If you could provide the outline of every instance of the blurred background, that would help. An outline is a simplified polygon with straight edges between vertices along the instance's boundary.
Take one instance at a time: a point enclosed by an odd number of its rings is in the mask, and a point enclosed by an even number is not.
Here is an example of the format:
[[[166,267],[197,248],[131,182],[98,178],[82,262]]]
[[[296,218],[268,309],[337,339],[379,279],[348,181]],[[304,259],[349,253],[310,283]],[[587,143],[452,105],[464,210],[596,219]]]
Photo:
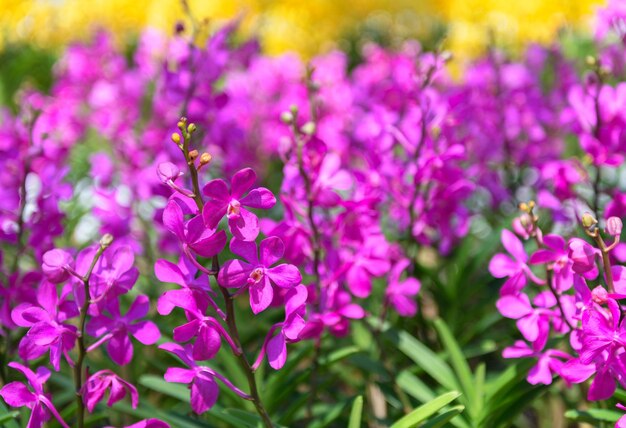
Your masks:
[[[514,53],[530,42],[550,43],[558,34],[588,32],[595,9],[605,2],[601,0],[354,0],[346,1],[322,0],[187,0],[188,7],[198,20],[208,19],[210,27],[215,28],[234,17],[242,20],[242,36],[258,35],[265,52],[273,55],[293,50],[305,58],[336,48],[358,52],[362,43],[373,41],[386,45],[394,45],[408,38],[417,38],[427,47],[440,46],[452,52],[456,60],[453,65],[457,72],[463,68],[463,63],[480,54],[491,42]],[[106,29],[113,33],[117,42],[130,46],[143,28],[150,27],[171,33],[176,23],[185,18],[185,12],[181,0],[0,0],[0,101],[9,100],[19,84],[29,80],[42,90],[50,81],[50,68],[57,52],[72,41],[89,39],[97,29]]]

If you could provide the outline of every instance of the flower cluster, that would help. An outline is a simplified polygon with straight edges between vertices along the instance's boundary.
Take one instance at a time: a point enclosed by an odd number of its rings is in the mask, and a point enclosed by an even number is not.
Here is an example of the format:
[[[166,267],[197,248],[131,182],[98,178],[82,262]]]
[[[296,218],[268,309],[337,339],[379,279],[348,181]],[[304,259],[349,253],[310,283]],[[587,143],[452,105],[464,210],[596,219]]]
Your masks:
[[[520,204],[521,212],[500,235],[505,251],[494,255],[486,270],[503,281],[496,307],[503,317],[515,320],[521,338],[504,350],[504,358],[534,358],[538,362],[527,375],[531,384],[551,384],[556,374],[570,385],[590,380],[589,400],[611,398],[618,384],[626,387],[626,324],[621,306],[626,295],[626,246],[620,242],[626,195],[620,188],[626,144],[625,45],[611,40],[625,13],[616,1],[600,13],[597,55],[578,65],[558,46],[531,46],[517,61],[495,48],[467,67],[463,80],[453,81],[448,74],[449,52],[425,50],[418,42],[405,42],[396,50],[364,44],[358,64],[351,64],[348,55],[337,50],[304,63],[295,56],[262,56],[256,40],[235,44],[236,23],[228,24],[199,45],[200,21],[189,35],[180,26],[172,38],[145,30],[133,52],[121,52],[103,32],[90,43],[69,46],[57,65],[49,96],[29,89],[19,94],[20,113],[0,113],[0,241],[2,245],[0,303],[2,397],[10,406],[31,408],[30,426],[38,427],[54,417],[62,426],[84,426],[85,414],[128,397],[133,408],[143,401],[142,381],[114,366],[137,367],[137,351],[160,340],[159,324],[168,338],[158,345],[169,365],[152,367],[168,382],[188,385],[191,410],[200,415],[215,406],[222,386],[230,398],[249,400],[267,427],[274,405],[265,407],[257,378],[265,362],[275,371],[288,367],[292,343],[310,361],[309,384],[300,389],[316,401],[316,375],[326,347],[348,339],[356,324],[379,336],[387,321],[414,317],[435,290],[428,288],[447,274],[422,277],[429,266],[446,267],[464,239],[490,233],[519,201],[538,200]],[[73,373],[77,410],[55,407],[60,400],[50,394],[50,370]],[[221,357],[239,363],[241,377],[228,373]],[[149,419],[130,426],[165,426],[165,422]],[[255,325],[254,334],[240,334],[248,323]],[[108,424],[132,423],[111,417]],[[428,292],[420,303],[422,285]],[[88,245],[102,235],[99,245]]]
[[[49,364],[58,372],[63,360],[74,369],[77,400],[77,425],[82,426],[84,422],[84,408],[91,414],[108,391],[108,407],[123,399],[128,393],[134,408],[138,403],[138,392],[134,386],[110,370],[101,370],[90,375],[84,365],[89,355],[106,342],[109,358],[117,365],[122,366],[131,362],[133,355],[131,336],[144,345],[153,345],[160,337],[159,329],[152,321],[142,320],[148,313],[149,301],[146,295],[138,295],[124,317],[120,313],[120,298],[131,290],[137,280],[139,272],[134,266],[134,255],[129,247],[113,243],[112,235],[104,235],[97,247],[87,247],[73,256],[73,250],[53,249],[43,254],[41,270],[43,274],[32,299],[25,299],[11,311],[11,320],[16,326],[28,328],[26,333],[19,342],[18,355],[25,362],[34,361],[49,353]],[[32,411],[28,427],[41,427],[53,415],[64,428],[68,426],[55,407],[50,396],[44,392],[43,385],[50,376],[50,371],[42,365],[35,372],[21,364],[12,361],[8,366],[23,373],[31,388],[19,382],[8,383],[0,390],[0,394],[9,405],[16,407],[28,406]],[[87,335],[94,337],[93,343],[87,343]],[[77,356],[72,357],[74,350]]]

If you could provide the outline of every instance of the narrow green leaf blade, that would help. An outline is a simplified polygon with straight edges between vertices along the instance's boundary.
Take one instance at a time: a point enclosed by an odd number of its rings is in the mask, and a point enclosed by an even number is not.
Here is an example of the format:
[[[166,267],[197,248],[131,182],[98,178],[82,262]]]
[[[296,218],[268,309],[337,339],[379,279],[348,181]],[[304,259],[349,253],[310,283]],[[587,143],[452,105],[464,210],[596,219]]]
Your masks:
[[[390,341],[402,352],[412,360],[442,386],[449,390],[458,390],[459,386],[451,369],[440,357],[410,334],[405,331],[399,331],[389,328],[384,333],[385,337]]]
[[[453,401],[462,394],[457,391],[452,391],[442,395],[427,403],[417,408],[394,423],[390,428],[411,428],[424,421],[429,417],[434,414]]]
[[[565,417],[574,421],[590,423],[597,426],[601,422],[615,423],[624,413],[607,409],[589,409],[587,410],[569,410],[565,412]]]
[[[451,409],[440,414],[432,418],[423,424],[421,428],[438,428],[442,427],[447,426],[450,421],[457,416],[462,413],[466,406],[459,405],[451,408]]]
[[[450,360],[458,379],[466,404],[470,405],[470,413],[474,415],[477,410],[472,405],[475,401],[474,377],[460,347],[447,326],[443,320],[438,319],[433,322],[444,347],[450,356]]]
[[[353,403],[350,415],[349,423],[348,424],[348,428],[360,428],[361,426],[362,415],[363,407],[363,396],[359,396],[355,398]]]

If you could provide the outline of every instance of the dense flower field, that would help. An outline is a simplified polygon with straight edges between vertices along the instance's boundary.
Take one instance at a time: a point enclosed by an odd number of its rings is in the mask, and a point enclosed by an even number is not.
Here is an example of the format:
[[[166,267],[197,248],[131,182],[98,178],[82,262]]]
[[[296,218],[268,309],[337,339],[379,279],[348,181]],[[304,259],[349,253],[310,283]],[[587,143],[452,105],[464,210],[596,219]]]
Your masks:
[[[399,49],[368,43],[356,59],[338,50],[304,61],[293,55],[265,56],[256,39],[237,38],[238,21],[230,22],[197,44],[206,24],[177,25],[174,37],[146,29],[133,48],[120,48],[106,31],[66,49],[54,65],[50,91],[41,91],[25,84],[17,94],[14,107],[0,112],[0,423],[7,427],[325,427],[480,427],[592,425],[626,427],[626,244],[621,242],[622,219],[626,214],[626,7],[622,0],[613,0],[597,14],[593,38],[580,38],[576,51],[557,41],[547,46],[529,45],[519,59],[494,46],[470,64],[457,81],[449,76],[450,52],[406,40]]]

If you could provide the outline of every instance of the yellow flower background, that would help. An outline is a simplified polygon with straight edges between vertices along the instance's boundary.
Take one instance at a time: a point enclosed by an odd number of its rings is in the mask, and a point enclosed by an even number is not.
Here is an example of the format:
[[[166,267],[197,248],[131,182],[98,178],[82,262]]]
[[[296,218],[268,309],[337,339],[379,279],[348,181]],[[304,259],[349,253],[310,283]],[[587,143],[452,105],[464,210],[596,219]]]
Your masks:
[[[561,29],[589,29],[595,7],[604,3],[600,0],[334,0],[230,0],[189,0],[189,6],[197,18],[210,18],[212,23],[218,23],[236,16],[242,15],[244,33],[259,35],[265,51],[272,54],[295,50],[306,58],[341,44],[346,35],[355,34],[363,27],[385,30],[398,38],[431,34],[439,27],[446,30],[445,46],[458,57],[465,58],[476,56],[492,37],[500,43],[514,48],[527,41],[549,42]],[[179,0],[150,1],[146,0],[0,0],[0,46],[17,41],[26,41],[45,48],[61,46],[73,40],[89,38],[94,26],[109,28],[120,39],[131,37],[145,27],[155,27],[169,32],[183,15],[183,8]]]

